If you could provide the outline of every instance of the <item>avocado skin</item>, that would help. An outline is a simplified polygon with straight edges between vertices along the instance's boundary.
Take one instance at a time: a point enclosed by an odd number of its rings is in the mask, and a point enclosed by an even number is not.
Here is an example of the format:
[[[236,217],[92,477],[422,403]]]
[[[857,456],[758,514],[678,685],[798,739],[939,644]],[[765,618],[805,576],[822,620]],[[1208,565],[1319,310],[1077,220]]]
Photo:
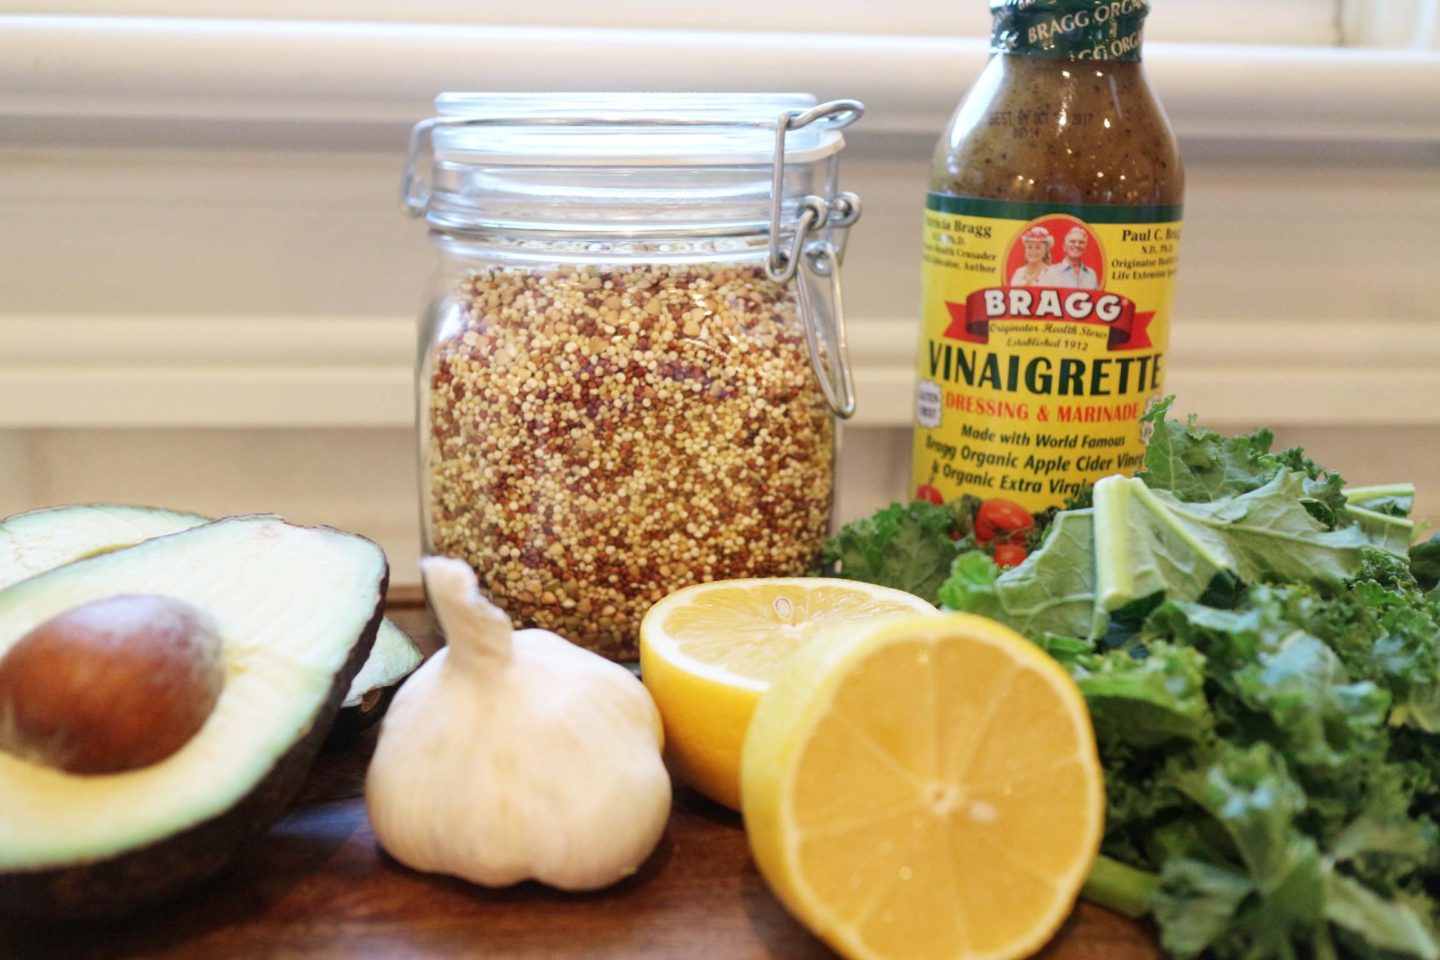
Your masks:
[[[326,752],[346,748],[354,744],[363,733],[373,727],[382,719],[401,684],[423,663],[424,655],[419,645],[407,634],[391,624],[392,636],[403,640],[413,655],[418,658],[417,665],[383,683],[370,687],[359,701],[342,706],[329,736],[322,749]],[[383,623],[377,635],[373,657],[379,657],[387,626]]]
[[[342,750],[354,744],[362,734],[380,721],[388,710],[388,706],[407,675],[379,689],[380,697],[368,710],[363,704],[346,707],[340,710],[324,746],[325,751]]]
[[[0,914],[39,920],[119,918],[157,904],[222,871],[245,842],[265,831],[282,814],[303,783],[340,710],[340,706],[354,678],[370,654],[383,614],[389,576],[388,565],[380,583],[376,608],[306,733],[286,752],[256,786],[226,812],[158,842],[97,861],[31,871],[0,872]]]

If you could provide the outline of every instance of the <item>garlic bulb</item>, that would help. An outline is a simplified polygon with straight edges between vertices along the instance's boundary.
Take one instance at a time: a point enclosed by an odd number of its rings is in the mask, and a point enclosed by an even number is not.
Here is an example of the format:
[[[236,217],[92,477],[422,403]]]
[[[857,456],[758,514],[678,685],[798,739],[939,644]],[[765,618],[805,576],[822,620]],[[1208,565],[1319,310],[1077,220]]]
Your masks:
[[[660,756],[663,737],[659,714],[643,685],[627,670],[542,629],[513,631],[508,617],[480,594],[473,571],[461,561],[433,556],[421,561],[427,592],[449,644],[409,678],[396,695],[384,722],[367,778],[366,802],[379,843],[398,861],[417,870],[454,875],[484,886],[504,886],[531,878],[564,890],[589,890],[609,885],[634,872],[658,843],[668,817],[672,790]]]

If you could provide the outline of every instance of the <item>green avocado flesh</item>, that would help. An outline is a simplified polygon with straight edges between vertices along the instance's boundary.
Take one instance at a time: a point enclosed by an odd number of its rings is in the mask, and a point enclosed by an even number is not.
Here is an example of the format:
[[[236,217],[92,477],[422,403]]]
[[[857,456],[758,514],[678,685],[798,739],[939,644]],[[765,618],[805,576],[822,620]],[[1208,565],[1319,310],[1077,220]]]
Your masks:
[[[0,591],[0,656],[36,625],[79,604],[121,594],[161,594],[190,604],[214,618],[222,641],[225,682],[217,704],[199,731],[179,751],[155,765],[118,774],[73,775],[0,752],[0,906],[13,912],[66,915],[119,913],[158,899],[219,868],[241,843],[270,824],[299,786],[353,679],[374,643],[389,573],[383,552],[368,540],[332,529],[296,527],[272,516],[225,519],[39,573]]]
[[[11,516],[0,522],[0,589],[61,565],[209,523],[211,519],[200,515],[142,506],[95,504],[45,508]],[[347,713],[362,713],[365,717],[346,717],[347,727],[359,727],[378,718],[383,710],[365,708],[368,693],[394,686],[410,674],[424,658],[420,649],[388,619],[382,623],[373,652],[346,695],[343,705]]]
[[[15,515],[0,521],[0,589],[61,565],[154,538],[175,533],[209,522],[209,518],[192,514],[143,507],[112,505],[78,505],[43,509]]]
[[[351,685],[343,704],[345,708],[359,707],[368,693],[396,685],[418,667],[423,659],[423,654],[408,636],[388,620],[383,620],[376,638],[374,650]]]

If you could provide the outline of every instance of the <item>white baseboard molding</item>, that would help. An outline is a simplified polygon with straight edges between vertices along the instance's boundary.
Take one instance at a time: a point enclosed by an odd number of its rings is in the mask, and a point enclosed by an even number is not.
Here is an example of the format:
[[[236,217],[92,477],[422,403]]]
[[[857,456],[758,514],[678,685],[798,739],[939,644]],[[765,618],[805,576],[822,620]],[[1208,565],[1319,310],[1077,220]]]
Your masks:
[[[408,428],[413,422],[414,321],[407,318],[294,318],[0,316],[0,428]],[[1277,426],[1440,425],[1440,325],[1413,321],[1315,322],[1181,319],[1176,326],[1167,387],[1179,395],[1178,408],[1222,424],[1268,423]],[[860,403],[856,426],[891,427],[909,424],[913,396],[915,324],[905,319],[861,319],[851,323],[850,338]]]

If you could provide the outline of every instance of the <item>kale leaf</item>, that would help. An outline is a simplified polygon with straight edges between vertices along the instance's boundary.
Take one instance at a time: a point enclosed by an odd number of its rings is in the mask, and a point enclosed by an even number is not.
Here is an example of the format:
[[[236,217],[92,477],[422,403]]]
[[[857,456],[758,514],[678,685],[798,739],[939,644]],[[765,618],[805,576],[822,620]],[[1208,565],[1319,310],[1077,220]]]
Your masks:
[[[1002,574],[988,556],[980,552],[962,553],[955,561],[951,573],[938,590],[940,603],[948,609],[969,611],[1001,620],[1028,636],[1051,634],[1089,639],[1104,633],[1104,618],[1098,620],[1095,607],[1092,520],[1091,511],[1065,511],[1058,514],[1043,544],[1022,563]]]
[[[1440,532],[1427,540],[1411,547],[1409,551],[1410,571],[1423,590],[1433,590],[1440,582]]]
[[[872,516],[849,523],[824,547],[820,567],[822,575],[870,582],[910,592],[932,603],[938,603],[940,586],[950,574],[950,568],[960,547],[951,537],[954,517],[946,507],[918,500],[906,505],[895,502]]]
[[[1152,489],[1168,491],[1183,502],[1203,502],[1244,493],[1257,489],[1269,481],[1280,468],[1279,460],[1269,452],[1274,439],[1270,431],[1265,429],[1229,438],[1197,425],[1193,416],[1185,423],[1165,419],[1174,401],[1172,396],[1155,406],[1140,421],[1154,429],[1147,446],[1143,470],[1137,477]]]
[[[1210,733],[1215,722],[1205,695],[1205,658],[1198,650],[1156,642],[1148,646],[1140,656],[1133,651],[1121,649],[1072,665],[1072,673],[1087,701],[1097,734],[1102,741],[1123,743],[1146,748],[1174,739],[1198,743]]]
[[[1058,513],[1043,544],[1021,564],[1001,575],[962,555],[937,594],[944,607],[996,617],[1029,636],[1050,633],[1096,640],[1109,634],[1113,619],[1143,615],[1164,599],[1195,601],[1239,584],[1298,580],[1337,590],[1361,568],[1370,542],[1357,528],[1326,529],[1302,503],[1306,478],[1300,473],[1284,469],[1256,490],[1203,503],[1186,503],[1131,478],[1107,477],[1094,486],[1094,508]]]
[[[1197,425],[1193,416],[1184,423],[1166,419],[1174,398],[1167,398],[1140,419],[1154,431],[1147,446],[1144,467],[1137,477],[1151,489],[1167,491],[1184,503],[1212,501],[1260,489],[1285,470],[1305,476],[1305,493],[1300,502],[1329,530],[1352,522],[1345,512],[1348,502],[1342,477],[1311,460],[1298,447],[1272,454],[1273,433],[1263,428],[1247,434],[1228,437]]]

